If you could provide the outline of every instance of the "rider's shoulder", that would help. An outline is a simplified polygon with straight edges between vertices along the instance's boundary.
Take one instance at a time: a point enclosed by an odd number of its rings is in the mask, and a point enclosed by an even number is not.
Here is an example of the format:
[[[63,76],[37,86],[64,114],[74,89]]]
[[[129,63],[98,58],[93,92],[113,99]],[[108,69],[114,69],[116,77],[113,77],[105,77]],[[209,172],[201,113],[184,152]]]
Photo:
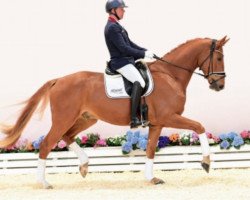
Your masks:
[[[118,23],[110,22],[107,24],[107,28],[111,31],[118,31],[122,29],[120,25]]]

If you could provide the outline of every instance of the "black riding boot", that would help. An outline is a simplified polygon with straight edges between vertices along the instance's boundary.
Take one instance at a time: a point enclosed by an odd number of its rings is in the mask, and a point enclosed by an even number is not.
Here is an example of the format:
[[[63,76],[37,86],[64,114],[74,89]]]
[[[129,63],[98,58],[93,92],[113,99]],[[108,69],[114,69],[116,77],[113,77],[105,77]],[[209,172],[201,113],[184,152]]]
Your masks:
[[[140,119],[138,117],[137,113],[139,104],[140,104],[141,95],[142,91],[142,88],[139,82],[136,81],[133,85],[131,96],[131,120],[130,125],[131,129],[136,128],[142,124]]]

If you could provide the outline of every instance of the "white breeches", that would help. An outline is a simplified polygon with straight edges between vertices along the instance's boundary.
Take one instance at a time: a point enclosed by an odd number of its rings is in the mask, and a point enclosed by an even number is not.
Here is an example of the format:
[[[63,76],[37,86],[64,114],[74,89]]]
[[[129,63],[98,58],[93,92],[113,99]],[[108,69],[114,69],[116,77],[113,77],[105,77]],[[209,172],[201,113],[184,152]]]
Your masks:
[[[133,83],[137,81],[138,81],[143,89],[145,86],[145,82],[142,77],[138,70],[136,69],[134,65],[130,64],[129,64],[117,70],[120,74],[121,74],[128,80]]]

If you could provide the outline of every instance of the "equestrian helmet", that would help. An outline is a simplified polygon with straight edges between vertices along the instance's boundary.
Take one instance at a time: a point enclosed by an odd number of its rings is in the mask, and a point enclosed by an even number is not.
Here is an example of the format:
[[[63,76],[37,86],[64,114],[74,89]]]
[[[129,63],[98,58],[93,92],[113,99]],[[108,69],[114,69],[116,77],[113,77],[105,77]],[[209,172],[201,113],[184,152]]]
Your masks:
[[[124,2],[123,0],[108,0],[106,4],[106,12],[109,13],[113,8],[117,8],[122,7],[123,8],[127,7]]]

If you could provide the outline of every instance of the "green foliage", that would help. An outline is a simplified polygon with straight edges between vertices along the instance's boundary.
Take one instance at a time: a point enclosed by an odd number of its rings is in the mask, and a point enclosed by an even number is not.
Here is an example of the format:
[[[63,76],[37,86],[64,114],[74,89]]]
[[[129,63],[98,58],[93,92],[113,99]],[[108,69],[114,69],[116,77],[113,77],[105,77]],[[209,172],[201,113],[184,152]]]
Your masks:
[[[85,145],[87,147],[93,147],[96,143],[99,139],[100,141],[100,137],[99,134],[91,133],[89,134],[87,134],[88,139]]]
[[[106,139],[106,142],[108,146],[122,146],[123,143],[127,141],[126,140],[125,136],[120,136],[116,137],[110,137]]]

